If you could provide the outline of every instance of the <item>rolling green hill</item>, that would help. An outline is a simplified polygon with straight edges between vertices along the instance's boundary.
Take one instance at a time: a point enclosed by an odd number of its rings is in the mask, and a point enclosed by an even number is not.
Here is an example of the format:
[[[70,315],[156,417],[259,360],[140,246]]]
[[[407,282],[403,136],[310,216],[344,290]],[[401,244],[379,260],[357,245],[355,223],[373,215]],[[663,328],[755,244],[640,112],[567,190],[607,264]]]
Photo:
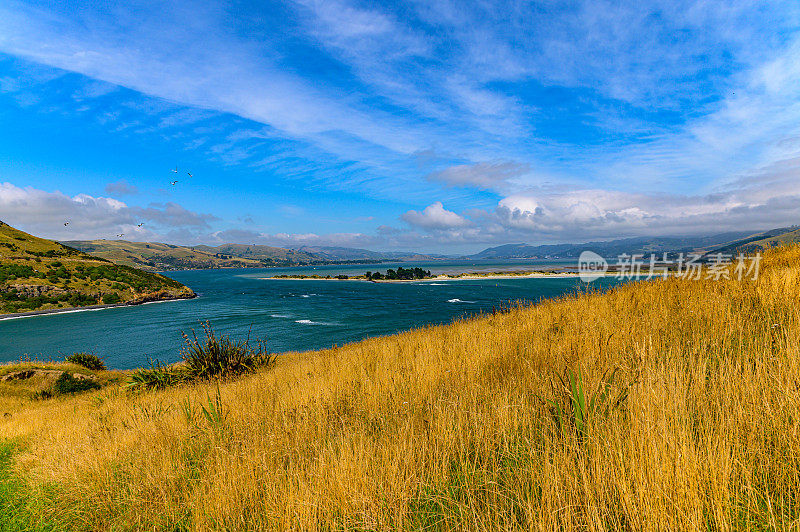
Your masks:
[[[195,250],[219,256],[259,261],[267,266],[294,265],[327,262],[325,258],[314,254],[296,250],[262,245],[230,244],[225,244],[214,247],[201,245],[191,248]]]
[[[106,259],[116,263],[135,267],[150,271],[221,268],[271,267],[340,263],[375,263],[390,260],[430,260],[437,257],[410,253],[386,252],[375,252],[367,250],[336,247],[324,247],[291,249],[262,245],[235,244],[184,246],[150,242],[132,242],[121,240],[99,240],[79,241],[63,241],[64,244],[94,256]]]
[[[708,254],[723,253],[727,254],[746,253],[751,253],[769,248],[797,242],[800,242],[800,229],[796,226],[788,227],[778,228],[763,232],[754,234],[742,239],[736,240],[710,250]]]
[[[109,261],[56,242],[36,237],[0,222],[0,314],[81,307],[103,304],[135,304],[151,301],[194,297],[193,291],[178,282],[163,276]]]
[[[262,261],[234,256],[213,251],[215,248],[208,248],[210,252],[200,249],[207,246],[201,246],[197,248],[158,243],[140,242],[132,242],[121,240],[94,240],[90,241],[66,241],[65,244],[97,257],[103,258],[116,263],[153,271],[241,267],[261,267],[265,265]]]

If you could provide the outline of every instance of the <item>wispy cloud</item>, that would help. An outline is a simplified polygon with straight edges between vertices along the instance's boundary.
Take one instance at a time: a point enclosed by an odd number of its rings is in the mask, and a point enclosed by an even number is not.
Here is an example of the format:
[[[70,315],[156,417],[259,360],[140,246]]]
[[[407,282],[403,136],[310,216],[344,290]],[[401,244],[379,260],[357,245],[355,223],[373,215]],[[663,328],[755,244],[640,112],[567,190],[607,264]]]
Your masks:
[[[139,193],[138,188],[135,186],[130,184],[125,180],[120,180],[115,182],[109,183],[105,186],[105,192],[113,196],[119,196],[134,195]]]
[[[507,189],[510,185],[509,181],[530,172],[530,167],[526,164],[522,164],[510,161],[497,161],[493,162],[481,162],[473,164],[452,166],[432,173],[427,176],[428,180],[439,181],[452,186],[467,186],[482,189]]]
[[[56,89],[51,81],[66,72],[80,73],[83,83],[66,91],[71,113],[93,116],[113,134],[140,135],[154,133],[198,151],[220,166],[244,168],[293,189],[365,195],[391,204],[411,228],[399,229],[394,238],[417,238],[422,245],[440,237],[485,240],[611,237],[622,232],[690,231],[702,225],[787,223],[797,191],[791,179],[780,178],[800,154],[800,4],[783,0],[715,2],[681,0],[669,4],[648,0],[634,4],[608,1],[463,3],[449,0],[415,1],[381,5],[342,0],[306,0],[243,11],[215,2],[166,3],[157,10],[146,0],[102,10],[87,6],[77,10],[13,0],[0,5],[0,51],[25,61],[40,84],[21,83],[13,77],[0,77],[0,89],[24,105],[54,108],[52,101],[36,102]],[[166,204],[124,208],[125,213],[152,216],[152,222],[214,234],[214,220]],[[369,237],[352,225],[352,234],[376,244],[389,242],[385,230]],[[106,194],[119,197],[131,191],[113,182]],[[363,213],[347,212],[347,220],[364,220]],[[300,229],[285,241],[304,238]],[[374,222],[388,228],[385,215]]]

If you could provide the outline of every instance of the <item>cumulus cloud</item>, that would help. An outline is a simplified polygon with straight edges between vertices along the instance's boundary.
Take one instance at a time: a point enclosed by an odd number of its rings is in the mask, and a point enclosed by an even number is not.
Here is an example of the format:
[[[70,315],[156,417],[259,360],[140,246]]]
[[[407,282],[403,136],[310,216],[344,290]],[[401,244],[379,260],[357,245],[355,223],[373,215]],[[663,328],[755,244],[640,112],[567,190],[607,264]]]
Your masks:
[[[432,173],[427,176],[428,180],[443,182],[451,186],[469,186],[481,189],[491,189],[505,186],[509,180],[529,172],[531,168],[526,164],[522,164],[511,161],[497,161],[493,162],[481,162],[474,164],[456,165],[437,172]]]
[[[641,194],[599,189],[589,189],[555,192],[532,190],[512,195],[500,200],[494,212],[494,220],[510,231],[526,233],[533,239],[555,239],[572,240],[584,238],[666,234],[700,234],[733,230],[758,230],[797,224],[800,219],[800,184],[797,179],[800,174],[800,157],[779,162],[750,175],[741,177],[726,187],[712,193],[697,195],[659,194]]]
[[[123,202],[112,198],[80,194],[70,197],[58,191],[51,192],[29,187],[23,188],[7,182],[0,184],[0,215],[3,221],[35,235],[62,240],[108,238],[124,232],[127,238],[155,238],[162,236],[155,231],[162,229],[186,228],[192,230],[209,229],[209,222],[217,219],[213,215],[192,212],[175,203],[151,204],[146,207],[130,206]]]
[[[378,227],[378,235],[386,242],[421,245],[433,250],[454,247],[494,245],[515,241],[535,243],[554,242],[580,242],[592,239],[609,239],[635,236],[700,235],[733,231],[757,231],[800,224],[800,156],[771,164],[707,193],[691,195],[685,194],[640,193],[598,188],[564,189],[532,188],[508,195],[499,200],[493,209],[468,209],[459,214],[446,210],[441,202],[435,202],[421,212],[411,210],[400,217],[413,227],[405,230],[387,226]]]
[[[118,196],[130,195],[134,195],[138,193],[138,188],[135,186],[130,184],[125,180],[120,180],[115,182],[109,183],[105,186],[105,192],[108,194]]]
[[[421,212],[415,210],[411,210],[402,215],[402,219],[411,225],[420,227],[426,229],[449,229],[461,227],[465,227],[471,224],[470,221],[454,212],[446,210],[441,202],[437,201],[427,207]]]

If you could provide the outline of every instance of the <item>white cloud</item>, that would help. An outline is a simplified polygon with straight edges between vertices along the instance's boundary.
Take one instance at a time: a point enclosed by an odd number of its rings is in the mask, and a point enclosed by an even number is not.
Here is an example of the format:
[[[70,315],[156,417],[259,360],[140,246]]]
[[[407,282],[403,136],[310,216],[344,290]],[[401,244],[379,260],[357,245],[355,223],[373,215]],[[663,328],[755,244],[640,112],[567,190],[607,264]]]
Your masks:
[[[49,192],[30,187],[20,188],[11,183],[0,183],[0,217],[4,222],[38,236],[60,240],[81,239],[112,238],[123,232],[128,240],[164,238],[157,230],[183,228],[196,232],[209,229],[209,222],[216,219],[213,215],[196,213],[174,203],[152,204],[145,207],[131,206],[117,199],[80,194],[71,197],[59,192]]]
[[[444,0],[368,8],[346,0],[302,0],[285,11],[298,44],[322,47],[321,57],[346,73],[320,84],[303,77],[303,69],[282,68],[284,41],[272,36],[257,41],[236,33],[222,4],[168,4],[161,10],[117,8],[108,14],[90,8],[75,14],[9,0],[0,6],[0,51],[102,80],[72,96],[80,101],[103,97],[118,84],[141,92],[163,118],[157,126],[169,130],[219,115],[198,109],[176,110],[174,103],[230,113],[271,125],[249,137],[301,138],[313,148],[277,147],[259,155],[240,148],[247,135],[232,133],[228,143],[209,144],[208,151],[232,164],[257,158],[272,171],[304,181],[325,180],[329,189],[381,195],[395,201],[442,200],[462,214],[446,210],[440,201],[402,218],[421,230],[402,233],[423,243],[442,236],[484,240],[612,238],[620,233],[709,232],[731,227],[766,227],[798,222],[795,158],[800,152],[800,39],[796,31],[800,6],[795,2],[642,2],[635,5],[599,0],[531,10],[524,3],[472,4]],[[47,202],[56,219],[78,208],[97,217],[98,228],[133,222],[128,217],[150,216],[154,224],[191,227],[189,235],[199,235],[214,220],[172,204],[141,207],[116,206],[110,198],[64,198]],[[371,239],[359,233],[255,235],[281,242]],[[394,172],[399,154],[451,153],[416,172]],[[31,93],[16,79],[0,79],[0,89]],[[111,120],[135,125],[131,113],[107,110]],[[354,178],[323,150],[354,162]],[[441,185],[493,191],[473,196]],[[495,209],[483,214],[467,207],[482,207],[499,200]],[[15,214],[30,221],[50,213]],[[429,174],[447,161],[464,163]],[[557,141],[546,137],[555,124]],[[668,110],[668,119],[653,116]],[[113,186],[108,194],[124,193]]]
[[[493,162],[481,162],[473,164],[456,165],[430,174],[426,177],[430,180],[443,182],[451,186],[469,186],[481,189],[501,189],[509,187],[508,181],[530,171],[529,165],[508,161],[495,161]]]
[[[415,210],[411,210],[402,215],[402,219],[411,225],[420,227],[426,229],[450,229],[469,226],[472,222],[454,212],[446,210],[443,206],[442,202],[435,202],[420,212]]]
[[[561,191],[532,190],[502,198],[495,210],[494,220],[509,231],[528,235],[532,241],[557,239],[573,241],[589,238],[608,238],[620,236],[704,234],[733,230],[759,230],[800,224],[800,157],[772,165],[756,173],[742,177],[731,184],[712,193],[699,195],[657,194],[634,193],[600,189]]]

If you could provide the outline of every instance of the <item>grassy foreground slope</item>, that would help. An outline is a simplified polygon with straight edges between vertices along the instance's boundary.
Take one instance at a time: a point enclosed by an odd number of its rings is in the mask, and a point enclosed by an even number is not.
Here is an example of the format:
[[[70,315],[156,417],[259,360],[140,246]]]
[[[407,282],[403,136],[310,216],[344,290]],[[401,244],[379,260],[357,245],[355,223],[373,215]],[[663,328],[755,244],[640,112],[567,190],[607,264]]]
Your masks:
[[[114,387],[69,398],[34,402],[16,397],[0,398],[0,442],[0,508],[14,508],[13,519],[39,529],[146,530],[404,529],[409,530],[797,530],[800,520],[800,246],[767,251],[758,281],[698,281],[671,279],[628,284],[605,294],[584,294],[474,319],[369,340],[319,352],[286,354],[272,369],[229,382],[193,385],[132,396]],[[576,407],[560,379],[580,374],[586,407]]]
[[[115,264],[52,241],[36,237],[0,222],[0,314],[81,307],[102,304],[135,303],[155,300],[194,297],[193,292],[182,284],[161,275]]]

